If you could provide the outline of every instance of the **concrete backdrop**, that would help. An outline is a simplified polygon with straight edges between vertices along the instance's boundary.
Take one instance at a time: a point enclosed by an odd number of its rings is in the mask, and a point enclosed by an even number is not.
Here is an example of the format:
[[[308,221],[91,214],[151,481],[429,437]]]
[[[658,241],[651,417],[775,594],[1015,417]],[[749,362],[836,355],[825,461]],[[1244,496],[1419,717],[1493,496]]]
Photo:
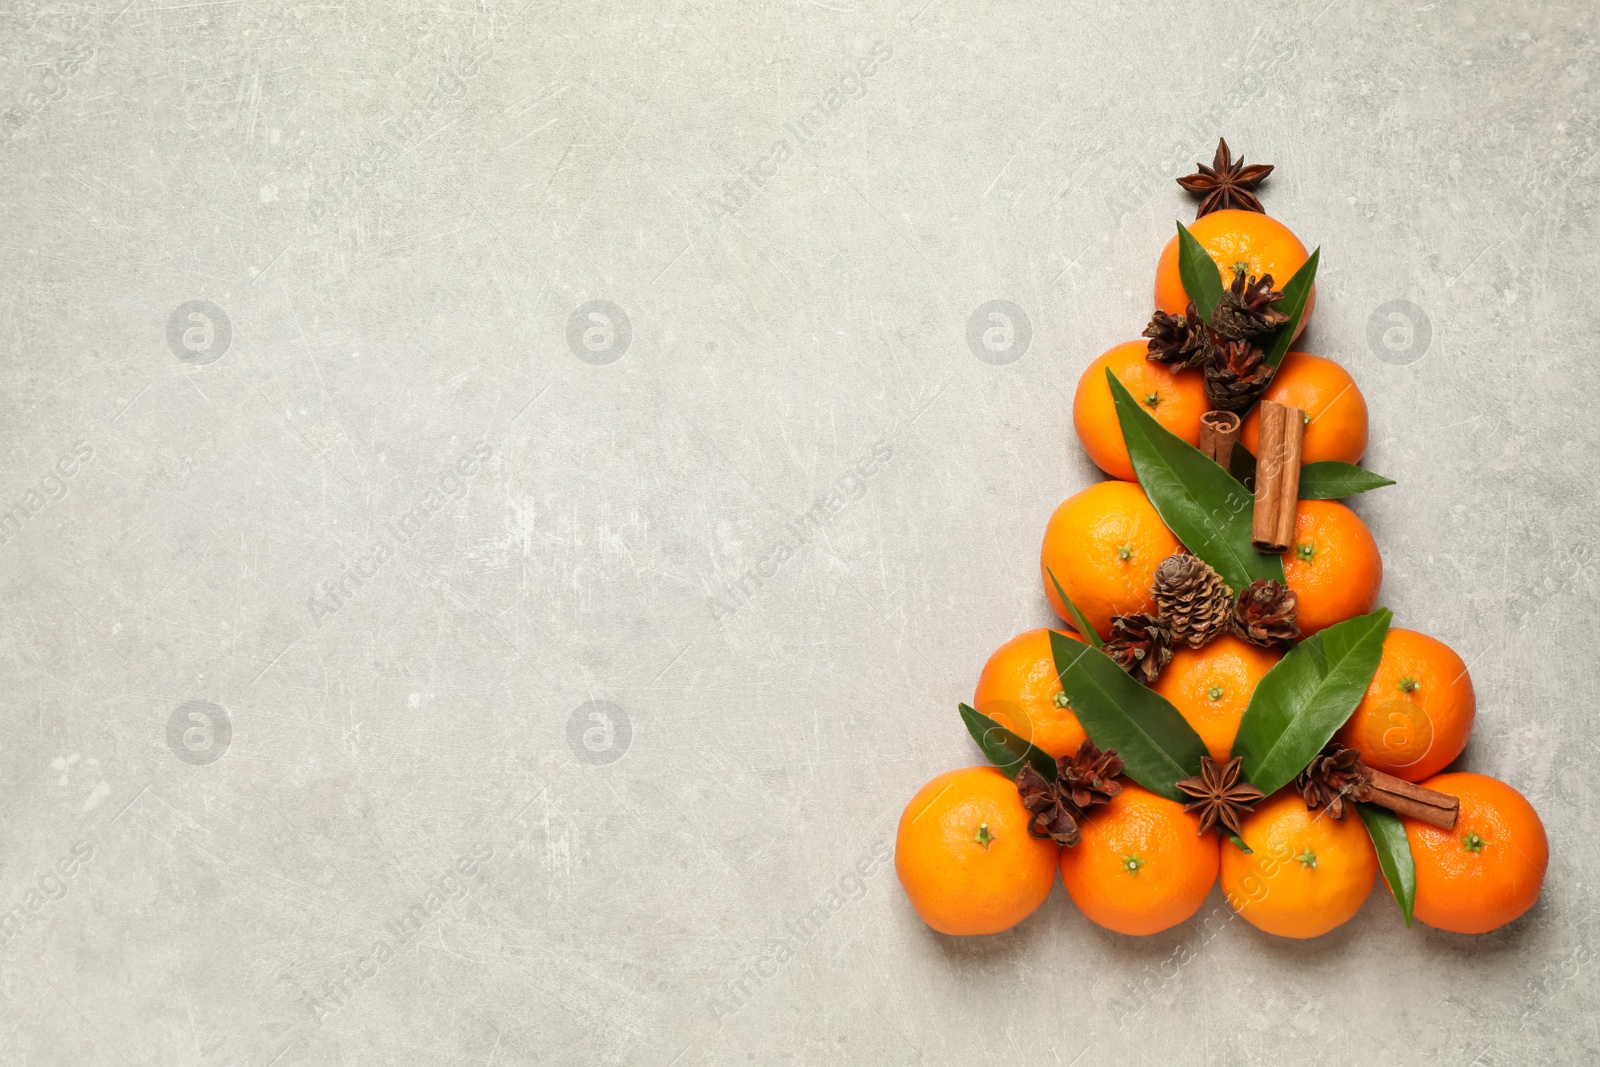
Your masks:
[[[1489,1064],[1590,1062],[1600,1055],[1595,936],[1596,356],[1598,43],[1586,3],[1002,5],[970,0],[616,4],[468,0],[430,5],[18,1],[0,12],[0,285],[4,311],[0,775],[0,1060],[28,1065],[557,1064]],[[962,942],[932,934],[905,903],[888,860],[898,812],[922,781],[978,758],[955,713],[994,646],[1050,619],[1036,575],[1037,544],[1050,509],[1097,476],[1070,433],[1069,400],[1083,366],[1146,321],[1156,253],[1193,204],[1169,179],[1208,158],[1220,132],[1248,159],[1278,164],[1265,203],[1324,255],[1316,317],[1303,346],[1347,365],[1373,410],[1369,465],[1401,483],[1357,502],[1385,553],[1384,603],[1469,661],[1481,711],[1463,766],[1509,780],[1543,812],[1554,854],[1542,903],[1510,929],[1475,939],[1404,926],[1380,887],[1354,922],[1311,944],[1273,940],[1228,915],[1220,894],[1186,927],[1138,941],[1100,931],[1061,892],[1011,934]],[[984,346],[994,300],[1012,329]]]

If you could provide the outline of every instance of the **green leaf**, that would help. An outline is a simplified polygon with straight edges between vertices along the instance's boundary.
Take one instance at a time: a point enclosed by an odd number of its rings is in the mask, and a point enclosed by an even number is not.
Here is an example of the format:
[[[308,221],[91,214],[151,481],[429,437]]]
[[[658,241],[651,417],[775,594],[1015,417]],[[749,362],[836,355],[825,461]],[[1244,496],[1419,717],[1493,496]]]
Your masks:
[[[987,758],[1009,777],[1015,777],[1025,758],[1049,781],[1054,782],[1056,777],[1056,761],[1049,754],[965,703],[960,705],[960,713],[967,728]]]
[[[1290,782],[1317,754],[1356,709],[1376,671],[1392,615],[1388,608],[1332,625],[1298,644],[1261,678],[1242,717],[1232,753],[1243,758],[1243,777],[1268,795]]]
[[[1336,461],[1320,461],[1302,465],[1300,477],[1299,499],[1340,499],[1378,488],[1396,484],[1394,481],[1355,465]]]
[[[1223,287],[1220,271],[1210,255],[1180,221],[1177,225],[1178,235],[1178,262],[1180,278],[1187,295],[1195,304],[1203,320],[1209,324],[1215,306],[1221,299]]]
[[[1281,558],[1258,553],[1252,545],[1251,530],[1254,498],[1233,476],[1190,444],[1165,429],[1137,403],[1108,367],[1106,372],[1129,454],[1139,482],[1164,522],[1189,551],[1213,567],[1236,593],[1257,579],[1285,580]]]
[[[1282,288],[1282,297],[1271,306],[1288,316],[1288,321],[1277,333],[1266,355],[1266,361],[1273,367],[1278,367],[1289,350],[1298,330],[1307,303],[1311,294],[1320,256],[1318,247]]]
[[[1051,631],[1050,638],[1054,661],[1068,705],[1092,740],[1103,750],[1115,748],[1125,764],[1125,773],[1146,788],[1171,800],[1185,800],[1174,783],[1199,773],[1200,760],[1208,751],[1199,736],[1173,705],[1132,678],[1104,652]]]
[[[1407,927],[1412,925],[1416,883],[1414,862],[1405,830],[1398,816],[1384,808],[1369,804],[1356,804],[1357,809],[1368,831],[1376,850],[1382,872],[1399,907]]]
[[[1074,625],[1075,630],[1089,643],[1097,649],[1102,647],[1103,642],[1097,632],[1087,619],[1066,594],[1051,570],[1047,568],[1047,572],[1061,601],[1065,605]]]
[[[1231,452],[1229,468],[1231,475],[1250,492],[1254,491],[1257,462],[1256,458],[1243,443],[1236,441]]]

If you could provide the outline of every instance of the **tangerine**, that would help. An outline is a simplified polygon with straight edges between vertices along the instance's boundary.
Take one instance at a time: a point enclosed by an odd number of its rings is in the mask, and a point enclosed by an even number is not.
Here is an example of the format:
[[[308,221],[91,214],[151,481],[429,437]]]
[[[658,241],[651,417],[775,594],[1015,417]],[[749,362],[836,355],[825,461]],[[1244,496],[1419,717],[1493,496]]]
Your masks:
[[[1142,489],[1135,482],[1105,481],[1090,486],[1058,505],[1048,522],[1041,549],[1041,577],[1050,606],[1071,625],[1072,617],[1058,595],[1051,574],[1100,635],[1108,636],[1113,615],[1155,611],[1149,588],[1159,563],[1179,548],[1178,539],[1167,529]]]
[[[1231,844],[1222,846],[1221,885],[1229,905],[1251,924],[1270,934],[1301,939],[1319,936],[1353,918],[1371,891],[1378,869],[1377,855],[1361,819],[1352,813],[1340,821],[1329,817],[1325,810],[1309,812],[1299,792],[1286,788],[1266,799],[1243,819],[1241,836],[1254,852],[1249,855]]]
[[[1136,480],[1105,371],[1108,367],[1136,400],[1165,428],[1194,446],[1198,444],[1202,417],[1210,408],[1200,373],[1190,370],[1174,370],[1164,364],[1147,360],[1148,342],[1140,340],[1116,345],[1090,363],[1078,382],[1073,405],[1074,428],[1084,448],[1096,465],[1113,477],[1128,481]]]
[[[1379,665],[1363,699],[1336,737],[1340,743],[1359,750],[1366,765],[1415,783],[1438,773],[1464,750],[1475,718],[1475,692],[1464,661],[1448,646],[1434,638],[1408,629],[1394,628],[1387,632]]]
[[[1006,642],[990,656],[980,675],[973,700],[974,708],[1055,757],[1073,755],[1088,735],[1066,703],[1054,662],[1048,628],[1028,630]],[[1072,632],[1054,631],[1077,642],[1083,640]]]
[[[1240,721],[1258,682],[1281,657],[1281,653],[1259,647],[1226,633],[1198,649],[1179,647],[1152,689],[1174,705],[1200,736],[1213,759],[1220,763],[1228,761]]]
[[[1241,265],[1248,275],[1259,277],[1270,274],[1276,287],[1281,289],[1309,258],[1304,246],[1286,225],[1262,213],[1238,209],[1225,209],[1212,212],[1187,225],[1188,230],[1218,266],[1224,290],[1231,286],[1235,274]],[[1155,285],[1155,304],[1158,309],[1176,315],[1184,314],[1189,298],[1183,286],[1178,264],[1178,238],[1175,234],[1165,247],[1158,262]],[[1310,320],[1315,304],[1316,293],[1314,285],[1298,325],[1301,331]]]
[[[1455,827],[1449,831],[1402,816],[1414,862],[1416,879],[1414,916],[1431,927],[1471,935],[1492,931],[1522,916],[1538,899],[1548,864],[1548,842],[1542,822],[1531,804],[1513,787],[1490,777],[1468,773],[1438,775],[1422,783],[1424,787],[1459,797],[1460,809]]]
[[[977,935],[1005,931],[1023,920],[1044,902],[1053,884],[1060,849],[1053,841],[1032,837],[1027,829],[1030,817],[1013,782],[991,765],[949,771],[931,780],[912,798],[899,821],[894,864],[902,886],[918,914],[933,930],[952,935]]]
[[[1124,781],[1122,791],[1105,804],[1091,808],[1081,827],[1081,843],[1061,851],[1060,868],[1065,888],[1084,915],[1101,926],[1123,934],[1146,935],[1160,932],[1187,920],[1200,908],[1216,879],[1218,868],[1218,842],[1215,833],[1199,833],[1200,817],[1183,811],[1183,806],[1132,783]]]
[[[1322,357],[1293,351],[1286,355],[1261,399],[1301,409],[1307,418],[1302,445],[1302,462],[1334,460],[1355,464],[1363,457],[1368,441],[1368,409],[1363,396],[1350,375],[1340,364]],[[1253,453],[1259,453],[1260,411],[1256,407],[1242,423],[1240,440]]]
[[[1297,623],[1306,637],[1333,624],[1374,610],[1382,577],[1382,560],[1374,538],[1362,520],[1344,504],[1329,500],[1302,500],[1298,502],[1293,546],[1282,556],[1287,585],[1298,597]]]

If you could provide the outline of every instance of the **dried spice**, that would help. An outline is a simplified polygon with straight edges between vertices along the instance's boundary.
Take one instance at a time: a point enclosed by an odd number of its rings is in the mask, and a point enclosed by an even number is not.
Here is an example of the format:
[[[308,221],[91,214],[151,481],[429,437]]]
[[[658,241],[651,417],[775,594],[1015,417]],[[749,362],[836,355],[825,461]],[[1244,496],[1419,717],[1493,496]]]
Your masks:
[[[1181,792],[1196,799],[1184,806],[1184,812],[1201,812],[1200,834],[1218,824],[1236,836],[1241,835],[1241,815],[1250,811],[1264,795],[1256,786],[1239,782],[1241,757],[1236,757],[1220,765],[1209,756],[1201,757],[1201,774],[1174,783]]]
[[[1228,629],[1234,605],[1234,594],[1214,569],[1198,557],[1185,553],[1174,553],[1163,560],[1156,570],[1150,593],[1158,608],[1158,616],[1175,640],[1197,649]]]
[[[1264,213],[1263,208],[1253,189],[1274,170],[1273,165],[1246,165],[1243,158],[1234,161],[1225,139],[1220,139],[1211,167],[1197,163],[1199,172],[1176,179],[1187,192],[1204,196],[1195,215],[1197,219],[1217,210],[1232,208]]]

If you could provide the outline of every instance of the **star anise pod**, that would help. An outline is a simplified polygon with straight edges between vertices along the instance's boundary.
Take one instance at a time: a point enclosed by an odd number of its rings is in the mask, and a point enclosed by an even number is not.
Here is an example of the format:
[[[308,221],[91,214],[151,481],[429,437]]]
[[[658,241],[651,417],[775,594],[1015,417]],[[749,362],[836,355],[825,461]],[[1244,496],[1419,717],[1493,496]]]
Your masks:
[[[1141,335],[1150,339],[1146,359],[1183,368],[1201,365],[1213,355],[1215,345],[1194,304],[1190,301],[1184,315],[1172,315],[1158,309]]]
[[[1267,361],[1261,349],[1248,340],[1226,341],[1203,366],[1205,394],[1214,408],[1239,413],[1246,411],[1257,401],[1270,382],[1275,370]]]
[[[1254,165],[1246,166],[1242,157],[1235,163],[1225,139],[1220,139],[1211,167],[1198,163],[1198,172],[1176,180],[1188,192],[1204,195],[1195,218],[1199,218],[1217,210],[1233,207],[1264,214],[1264,210],[1253,189],[1273,171],[1273,165]]]
[[[1173,655],[1171,632],[1154,615],[1140,614],[1113,617],[1110,637],[1103,643],[1102,650],[1131,675],[1147,685],[1153,684]]]
[[[1237,636],[1251,643],[1264,647],[1285,646],[1302,636],[1296,621],[1298,596],[1284,584],[1271,579],[1256,579],[1241,592],[1233,608],[1229,629]]]
[[[1336,742],[1330,742],[1295,779],[1295,788],[1300,791],[1309,811],[1326,806],[1329,815],[1336,820],[1342,820],[1348,809],[1347,798],[1353,800],[1368,783],[1366,778],[1358,769],[1360,754],[1357,750],[1343,746]]]
[[[1210,326],[1217,335],[1229,340],[1248,340],[1274,332],[1288,321],[1288,316],[1270,306],[1283,297],[1282,292],[1273,290],[1273,277],[1269,274],[1256,278],[1239,268],[1229,289],[1224,291],[1212,314]]]
[[[1220,765],[1207,755],[1201,758],[1201,774],[1174,783],[1181,792],[1196,799],[1184,806],[1184,812],[1200,811],[1201,815],[1200,834],[1215,825],[1220,825],[1236,836],[1242,833],[1240,815],[1249,811],[1264,795],[1259,788],[1239,781],[1241,757],[1236,757]]]
[[[1114,779],[1123,771],[1123,762],[1114,749],[1101,752],[1092,740],[1085,739],[1073,757],[1060,757],[1057,762],[1057,789],[1081,812],[1094,805],[1107,802],[1122,791],[1122,785]]]
[[[1029,763],[1025,760],[1016,777],[1016,785],[1024,806],[1031,816],[1028,826],[1029,834],[1037,838],[1053,840],[1064,847],[1077,845],[1081,838],[1078,819],[1081,814],[1061,793],[1055,784],[1051,783]]]

